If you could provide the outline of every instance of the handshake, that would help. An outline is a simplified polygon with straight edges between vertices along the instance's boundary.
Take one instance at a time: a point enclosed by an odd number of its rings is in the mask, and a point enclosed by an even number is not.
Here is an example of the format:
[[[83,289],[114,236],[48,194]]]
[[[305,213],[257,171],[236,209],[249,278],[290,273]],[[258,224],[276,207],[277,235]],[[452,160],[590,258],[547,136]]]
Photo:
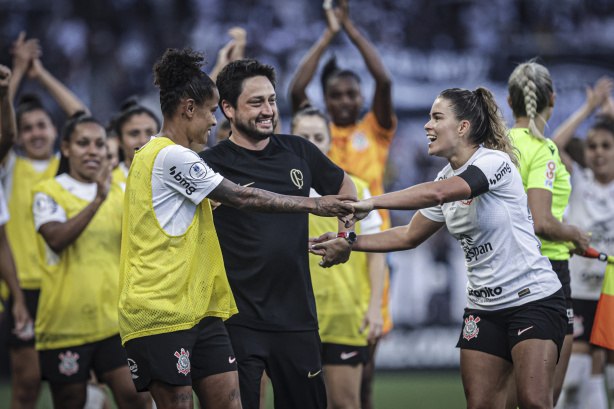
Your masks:
[[[316,208],[310,212],[316,215],[326,217],[338,217],[344,224],[347,229],[355,225],[355,223],[365,218],[373,209],[373,202],[369,199],[360,201],[355,196],[345,195],[339,195],[335,196],[331,195],[318,198],[314,198]]]

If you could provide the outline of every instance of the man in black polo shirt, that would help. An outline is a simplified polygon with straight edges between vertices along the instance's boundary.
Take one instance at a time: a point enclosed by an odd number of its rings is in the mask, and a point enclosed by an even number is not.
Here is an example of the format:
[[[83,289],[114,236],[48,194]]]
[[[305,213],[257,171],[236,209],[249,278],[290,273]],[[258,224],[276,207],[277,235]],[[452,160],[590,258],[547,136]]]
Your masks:
[[[255,409],[259,407],[260,382],[264,369],[272,381],[276,408],[327,408],[326,394],[321,371],[321,349],[315,304],[308,262],[308,214],[265,214],[245,212],[226,206],[220,206],[213,215],[230,284],[240,313],[225,321],[239,368],[240,392],[244,409]],[[231,137],[200,153],[211,168],[233,182],[245,186],[251,186],[282,194],[308,197],[312,187],[321,195],[338,194],[356,195],[355,186],[349,177],[310,142],[297,136],[274,134],[277,118],[274,68],[254,60],[237,60],[227,65],[218,75],[217,84],[220,95],[220,107],[232,126]],[[343,253],[333,264],[347,261],[352,246],[345,238],[337,238],[336,244]]]

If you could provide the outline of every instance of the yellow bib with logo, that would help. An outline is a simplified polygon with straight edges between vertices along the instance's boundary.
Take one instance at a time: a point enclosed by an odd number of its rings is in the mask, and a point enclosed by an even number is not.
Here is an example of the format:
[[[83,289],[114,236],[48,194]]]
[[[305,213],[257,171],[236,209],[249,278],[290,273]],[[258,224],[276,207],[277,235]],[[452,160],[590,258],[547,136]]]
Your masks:
[[[117,307],[119,264],[123,202],[123,193],[120,185],[112,184],[107,197],[81,235],[58,255],[60,260],[49,257],[47,247],[42,236],[38,235],[38,251],[42,272],[41,290],[35,327],[36,337],[36,348],[40,350],[61,348],[81,345],[105,339],[118,333]],[[53,178],[40,183],[34,187],[34,192],[42,192],[51,197],[65,211],[68,221],[78,215],[90,202],[81,199],[66,190]]]
[[[13,174],[11,193],[8,205],[11,218],[6,225],[6,231],[13,253],[20,283],[23,289],[35,290],[41,287],[41,270],[38,264],[38,258],[36,246],[37,234],[35,229],[32,210],[33,204],[33,195],[32,188],[38,183],[46,179],[51,179],[56,175],[60,159],[54,156],[50,160],[47,168],[42,172],[36,172],[29,159],[21,157],[16,158]]]
[[[363,319],[368,307],[371,293],[368,267],[367,254],[363,252],[352,252],[350,259],[346,263],[327,268],[323,268],[318,264],[322,257],[310,254],[309,259],[312,283],[316,302],[320,336],[323,343],[329,343],[362,346],[367,345],[367,331],[359,332]],[[329,231],[338,231],[338,218],[326,218],[309,215],[309,237],[317,237]],[[367,183],[351,175],[360,199]],[[356,226],[356,233],[360,234],[360,221]]]
[[[120,332],[123,343],[139,337],[188,329],[196,325],[203,317],[214,316],[226,319],[238,312],[226,275],[221,250],[213,222],[209,200],[205,199],[197,207],[191,224],[183,235],[169,236],[160,225],[153,210],[151,180],[154,162],[161,149],[174,143],[167,138],[158,137],[152,140],[136,152],[127,181],[124,209],[120,280],[119,315]]]

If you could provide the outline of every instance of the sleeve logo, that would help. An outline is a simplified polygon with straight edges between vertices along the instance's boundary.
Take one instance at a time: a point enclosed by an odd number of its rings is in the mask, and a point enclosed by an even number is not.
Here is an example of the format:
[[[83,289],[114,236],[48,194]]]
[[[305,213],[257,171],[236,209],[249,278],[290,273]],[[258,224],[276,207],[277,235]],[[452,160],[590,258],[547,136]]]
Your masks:
[[[552,182],[554,181],[555,177],[556,165],[555,161],[551,160],[547,162],[546,167],[545,175],[546,179]]]
[[[192,184],[182,176],[182,171],[176,172],[176,167],[174,166],[170,168],[169,173],[179,184],[180,186],[184,187],[187,195],[192,195],[196,190],[196,186]]]
[[[512,172],[511,166],[508,162],[504,162],[499,168],[499,169],[489,181],[491,185],[494,185],[503,178],[503,176]]]
[[[207,169],[205,164],[201,161],[192,164],[189,170],[189,172],[190,176],[194,179],[203,179],[207,174]]]

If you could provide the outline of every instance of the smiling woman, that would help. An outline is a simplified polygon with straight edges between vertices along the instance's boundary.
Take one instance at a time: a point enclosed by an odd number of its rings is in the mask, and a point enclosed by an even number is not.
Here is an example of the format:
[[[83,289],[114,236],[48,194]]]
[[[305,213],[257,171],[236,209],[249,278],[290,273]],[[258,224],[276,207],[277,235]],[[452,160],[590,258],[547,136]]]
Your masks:
[[[49,381],[55,407],[78,408],[85,404],[87,383],[92,369],[101,381],[109,385],[119,408],[147,408],[150,397],[137,394],[136,390],[123,387],[131,378],[125,350],[121,346],[117,316],[117,298],[123,191],[120,185],[111,183],[110,168],[107,161],[106,133],[101,123],[84,112],[78,112],[68,120],[62,138],[60,166],[56,177],[37,184],[34,188],[34,224],[39,233],[38,242],[39,263],[43,269],[40,299],[35,327],[37,348],[39,352],[43,377]]]

